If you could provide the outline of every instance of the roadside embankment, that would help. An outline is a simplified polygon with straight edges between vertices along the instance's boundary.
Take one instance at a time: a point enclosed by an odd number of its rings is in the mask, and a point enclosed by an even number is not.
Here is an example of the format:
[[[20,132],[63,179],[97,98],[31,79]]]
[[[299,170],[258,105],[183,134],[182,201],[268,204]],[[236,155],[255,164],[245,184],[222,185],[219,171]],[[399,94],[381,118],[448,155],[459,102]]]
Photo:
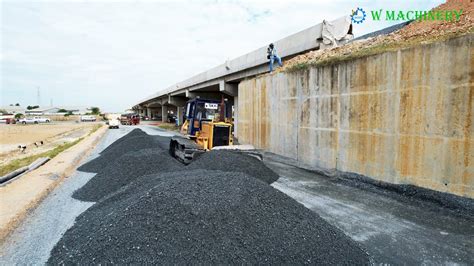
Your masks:
[[[4,240],[11,230],[15,228],[27,214],[31,210],[35,208],[42,200],[46,196],[66,177],[70,175],[76,168],[79,163],[95,146],[107,130],[107,127],[102,127],[91,134],[87,136],[80,142],[59,154],[45,165],[20,177],[16,180],[0,188],[0,197],[2,201],[0,208],[0,242]]]

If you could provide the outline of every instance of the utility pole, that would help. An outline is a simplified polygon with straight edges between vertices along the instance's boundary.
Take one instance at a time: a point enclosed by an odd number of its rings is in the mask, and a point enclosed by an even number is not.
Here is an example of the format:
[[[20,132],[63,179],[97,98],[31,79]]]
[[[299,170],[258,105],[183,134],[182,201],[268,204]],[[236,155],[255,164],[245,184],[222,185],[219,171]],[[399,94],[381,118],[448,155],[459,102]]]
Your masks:
[[[37,105],[41,107],[41,103],[40,92],[40,88],[38,85],[37,90]]]

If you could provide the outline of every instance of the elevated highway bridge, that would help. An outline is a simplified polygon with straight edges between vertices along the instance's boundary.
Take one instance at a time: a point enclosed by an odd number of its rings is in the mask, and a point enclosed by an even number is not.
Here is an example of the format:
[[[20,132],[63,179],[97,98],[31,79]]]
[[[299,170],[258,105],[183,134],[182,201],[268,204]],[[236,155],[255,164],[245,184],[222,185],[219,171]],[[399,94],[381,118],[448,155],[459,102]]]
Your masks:
[[[172,112],[177,115],[180,124],[182,122],[182,114],[186,102],[190,99],[198,97],[212,99],[221,99],[222,95],[227,99],[228,103],[236,107],[238,99],[238,85],[241,80],[265,73],[269,71],[266,47],[261,47],[251,52],[231,60],[226,61],[222,64],[173,85],[145,98],[132,107],[138,114],[166,121],[168,113]],[[335,46],[346,42],[352,39],[352,26],[350,16],[345,16],[332,21],[325,21],[277,41],[273,42],[278,51],[278,55],[284,60],[312,50],[317,50]],[[233,117],[236,122],[237,117]]]

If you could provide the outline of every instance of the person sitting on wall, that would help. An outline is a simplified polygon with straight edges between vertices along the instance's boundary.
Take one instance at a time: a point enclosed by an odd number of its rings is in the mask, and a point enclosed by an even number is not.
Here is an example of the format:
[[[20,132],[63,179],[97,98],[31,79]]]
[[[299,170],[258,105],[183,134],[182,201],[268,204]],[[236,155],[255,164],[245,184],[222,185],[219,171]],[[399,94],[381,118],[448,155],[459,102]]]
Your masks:
[[[276,48],[275,48],[273,43],[272,43],[268,46],[267,51],[267,60],[268,58],[270,60],[269,64],[270,62],[269,68],[270,66],[270,72],[274,71],[273,70],[273,64],[275,59],[276,59],[279,65],[282,66],[282,62],[280,57],[277,55]]]

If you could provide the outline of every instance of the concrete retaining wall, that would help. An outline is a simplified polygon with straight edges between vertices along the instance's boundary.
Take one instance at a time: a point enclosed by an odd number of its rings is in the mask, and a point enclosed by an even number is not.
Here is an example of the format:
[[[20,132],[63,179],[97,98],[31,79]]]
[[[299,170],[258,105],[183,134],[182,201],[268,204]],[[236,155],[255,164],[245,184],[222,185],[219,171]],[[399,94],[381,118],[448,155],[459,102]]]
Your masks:
[[[474,198],[474,109],[473,102],[474,78],[473,34],[451,40],[363,58],[330,66],[314,67],[294,73],[277,73],[243,81],[239,85],[238,118],[237,134],[240,142],[252,144],[259,148],[297,160],[298,164],[308,168],[328,171],[357,173],[374,179],[397,184],[411,184],[435,190]]]

